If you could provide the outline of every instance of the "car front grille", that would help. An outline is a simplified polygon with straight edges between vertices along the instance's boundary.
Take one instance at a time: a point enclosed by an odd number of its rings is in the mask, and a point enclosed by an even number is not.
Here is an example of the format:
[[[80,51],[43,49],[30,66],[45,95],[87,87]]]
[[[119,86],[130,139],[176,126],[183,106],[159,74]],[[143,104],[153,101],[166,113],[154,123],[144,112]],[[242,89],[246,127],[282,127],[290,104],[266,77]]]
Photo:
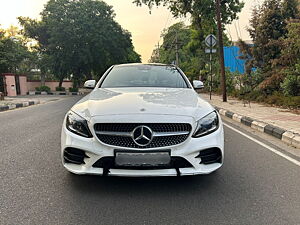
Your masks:
[[[121,147],[145,149],[146,148],[155,148],[173,146],[182,143],[189,137],[192,127],[190,124],[182,123],[153,123],[149,124],[125,123],[100,123],[94,125],[95,132],[99,140],[104,143],[109,145]],[[141,146],[137,144],[133,139],[132,134],[135,129],[140,126],[145,126],[151,129],[153,133],[153,138],[151,142],[145,146]]]

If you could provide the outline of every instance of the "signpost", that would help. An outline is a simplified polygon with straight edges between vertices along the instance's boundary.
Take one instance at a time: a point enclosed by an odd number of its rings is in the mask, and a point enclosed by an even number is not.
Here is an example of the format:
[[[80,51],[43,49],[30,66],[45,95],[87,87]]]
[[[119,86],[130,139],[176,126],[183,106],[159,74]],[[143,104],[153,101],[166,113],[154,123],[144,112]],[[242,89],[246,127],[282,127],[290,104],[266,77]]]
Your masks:
[[[217,43],[217,38],[212,34],[211,34],[207,36],[205,40],[205,44],[210,48],[206,49],[205,48],[205,53],[210,54],[210,101],[212,98],[212,85],[213,81],[212,83],[213,78],[212,71],[212,54],[216,53],[217,52],[215,48],[214,50],[213,48]]]
[[[214,54],[218,51],[215,49],[211,49],[207,48],[206,50],[205,48],[205,53],[209,54],[213,53]]]
[[[212,48],[217,44],[217,38],[212,34],[211,34],[207,36],[205,40],[205,45],[206,43],[207,47]]]

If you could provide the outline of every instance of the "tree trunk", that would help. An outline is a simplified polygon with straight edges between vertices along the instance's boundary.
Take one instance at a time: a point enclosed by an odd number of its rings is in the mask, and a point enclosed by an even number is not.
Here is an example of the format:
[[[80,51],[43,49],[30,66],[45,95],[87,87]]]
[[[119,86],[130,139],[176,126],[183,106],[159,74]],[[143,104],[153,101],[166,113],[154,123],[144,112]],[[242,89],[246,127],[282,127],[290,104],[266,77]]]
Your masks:
[[[79,68],[78,68],[74,71],[73,76],[73,80],[72,78],[73,82],[73,88],[78,88],[80,84],[80,82],[81,72]]]
[[[59,87],[62,87],[63,79],[65,78],[60,78],[59,83]]]
[[[41,70],[41,76],[40,74],[41,82],[41,86],[45,86],[45,71],[43,70]]]

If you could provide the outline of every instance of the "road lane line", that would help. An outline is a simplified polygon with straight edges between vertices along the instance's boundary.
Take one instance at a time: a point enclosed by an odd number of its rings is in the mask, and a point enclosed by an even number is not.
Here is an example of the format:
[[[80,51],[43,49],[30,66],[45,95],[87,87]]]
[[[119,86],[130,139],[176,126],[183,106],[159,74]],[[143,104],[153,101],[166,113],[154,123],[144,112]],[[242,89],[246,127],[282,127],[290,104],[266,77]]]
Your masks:
[[[224,125],[225,126],[236,132],[245,137],[260,145],[265,148],[280,156],[285,159],[289,161],[298,166],[300,166],[300,162],[298,160],[294,159],[291,157],[275,149],[252,137],[231,126],[225,123],[223,123]]]

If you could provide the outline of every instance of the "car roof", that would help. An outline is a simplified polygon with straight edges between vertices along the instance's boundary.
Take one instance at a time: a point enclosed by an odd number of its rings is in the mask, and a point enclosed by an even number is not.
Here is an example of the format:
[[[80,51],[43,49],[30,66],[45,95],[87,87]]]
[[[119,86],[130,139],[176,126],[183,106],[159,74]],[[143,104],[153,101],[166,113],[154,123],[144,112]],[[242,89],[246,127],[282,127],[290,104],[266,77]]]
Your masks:
[[[145,66],[162,66],[177,67],[174,65],[170,64],[154,63],[128,63],[126,64],[120,64],[114,65],[115,67],[130,66],[140,66],[138,65]]]

